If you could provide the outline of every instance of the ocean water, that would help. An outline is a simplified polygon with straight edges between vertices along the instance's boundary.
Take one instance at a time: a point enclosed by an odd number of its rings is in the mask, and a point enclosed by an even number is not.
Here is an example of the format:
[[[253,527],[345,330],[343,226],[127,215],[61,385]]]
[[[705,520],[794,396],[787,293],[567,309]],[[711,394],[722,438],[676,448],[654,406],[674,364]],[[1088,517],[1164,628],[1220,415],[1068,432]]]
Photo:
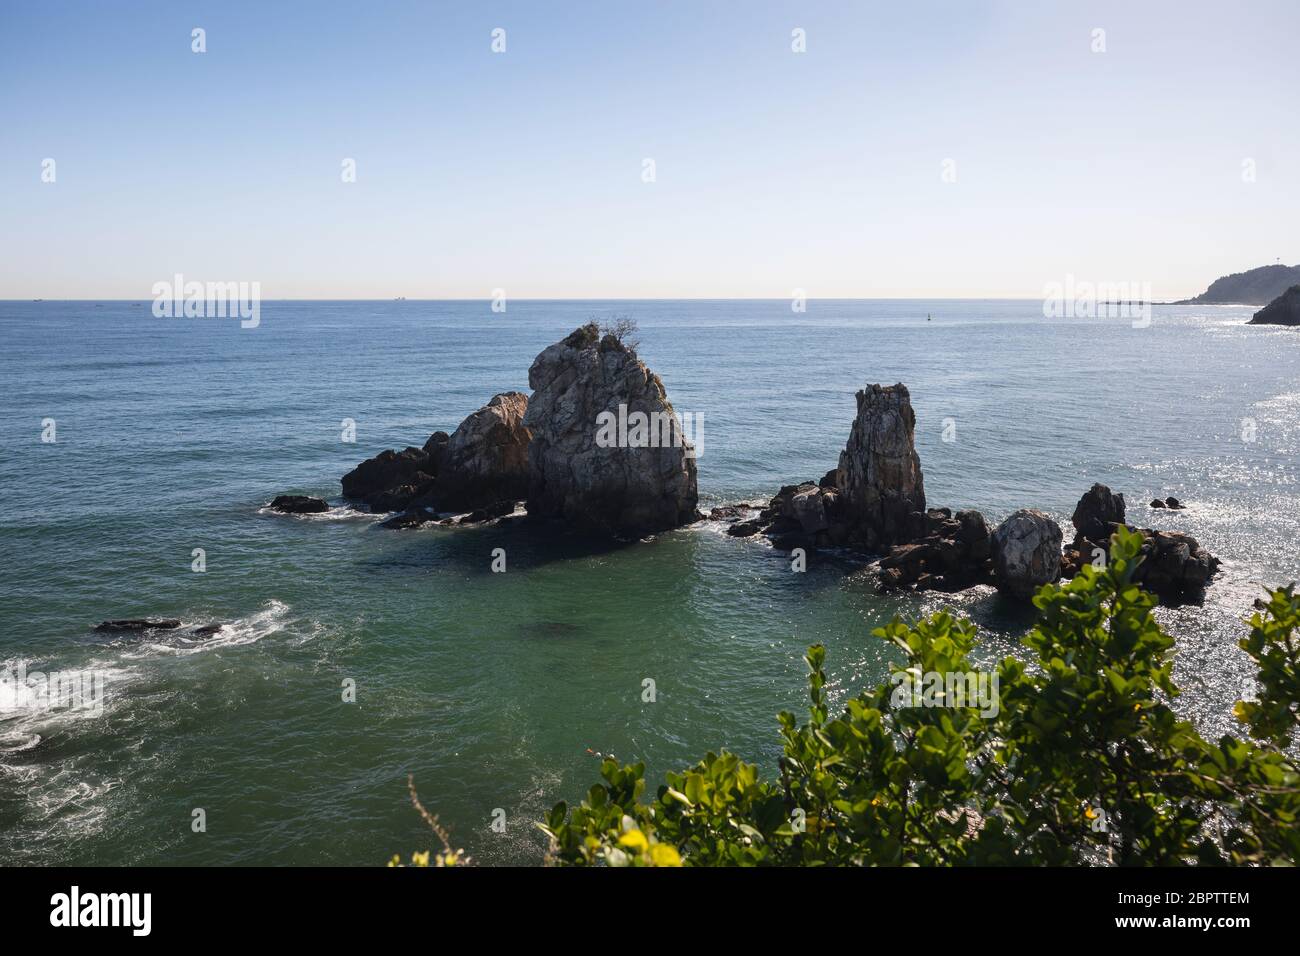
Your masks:
[[[1225,733],[1252,671],[1235,643],[1260,587],[1300,577],[1300,332],[1247,326],[1247,307],[1157,307],[1147,329],[1119,319],[1045,319],[1038,301],[814,301],[799,315],[784,301],[511,302],[503,315],[481,302],[265,302],[256,330],[227,319],[154,319],[148,302],[0,302],[0,667],[102,673],[106,691],[101,715],[26,709],[0,697],[0,824],[0,864],[376,864],[431,844],[407,797],[406,778],[480,863],[537,863],[544,844],[533,823],[557,800],[578,801],[599,773],[589,749],[646,761],[653,778],[724,746],[775,772],[777,711],[804,708],[804,648],[825,642],[837,698],[884,677],[892,654],[869,631],[890,618],[952,605],[982,624],[981,660],[1012,654],[1029,618],[984,588],[956,596],[876,596],[854,557],[817,554],[803,575],[761,541],[731,539],[709,522],[624,546],[598,546],[549,533],[437,527],[396,533],[341,505],[339,477],[363,458],[449,430],[498,390],[527,390],[527,368],[536,353],[587,320],[629,316],[640,323],[640,355],[662,378],[677,409],[704,416],[701,506],[767,495],[833,468],[854,416],[854,391],[869,382],[906,382],[918,415],[917,438],[930,504],[980,508],[994,522],[1018,507],[1043,507],[1066,525],[1076,499],[1096,480],[1127,494],[1131,522],[1191,532],[1226,562],[1204,605],[1159,612],[1177,638],[1178,707],[1211,734]],[[105,636],[89,628],[102,619],[138,616],[228,625],[216,638]],[[315,518],[270,515],[263,506],[282,491],[321,495],[341,506]],[[1184,512],[1151,511],[1144,502],[1171,494],[1189,503]],[[489,572],[495,547],[507,549],[507,573]],[[356,443],[341,441],[343,419],[356,421]],[[655,680],[656,702],[642,702],[643,679]],[[355,682],[356,703],[343,702],[344,683]],[[199,547],[207,570],[191,570]],[[40,440],[50,418],[56,441]]]

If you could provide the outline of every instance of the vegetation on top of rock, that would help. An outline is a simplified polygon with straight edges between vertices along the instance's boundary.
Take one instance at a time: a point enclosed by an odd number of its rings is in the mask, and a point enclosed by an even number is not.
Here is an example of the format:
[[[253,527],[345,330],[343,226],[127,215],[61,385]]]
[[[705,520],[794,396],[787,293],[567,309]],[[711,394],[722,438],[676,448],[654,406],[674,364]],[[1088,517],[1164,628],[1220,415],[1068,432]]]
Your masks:
[[[637,336],[638,328],[636,320],[626,316],[616,316],[613,320],[600,326],[600,332],[602,340],[606,337],[611,337],[629,350],[636,352],[639,348],[640,342]]]

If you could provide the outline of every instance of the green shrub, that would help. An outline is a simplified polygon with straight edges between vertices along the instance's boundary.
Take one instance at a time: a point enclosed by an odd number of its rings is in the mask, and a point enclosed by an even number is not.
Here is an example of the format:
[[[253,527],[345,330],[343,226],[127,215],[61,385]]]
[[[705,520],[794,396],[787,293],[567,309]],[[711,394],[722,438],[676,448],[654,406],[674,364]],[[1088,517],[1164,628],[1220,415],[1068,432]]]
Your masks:
[[[1104,569],[1087,568],[1067,585],[1043,587],[1034,600],[1040,617],[1024,641],[1031,664],[1009,657],[983,676],[995,692],[995,706],[960,693],[964,685],[940,684],[929,675],[970,674],[976,627],[942,612],[910,625],[897,620],[873,633],[898,647],[905,659],[886,682],[847,701],[843,713],[831,719],[825,697],[824,648],[809,649],[810,718],[800,726],[789,712],[778,715],[783,748],[776,779],[763,779],[757,768],[724,751],[674,774],[647,800],[644,764],[602,763],[601,778],[578,808],[557,805],[540,827],[553,838],[553,860],[570,865],[972,865],[1117,864],[1130,865],[1294,863],[1300,858],[1300,771],[1287,751],[1297,720],[1300,605],[1292,586],[1273,592],[1240,645],[1259,665],[1259,700],[1236,705],[1236,714],[1256,741],[1207,741],[1167,704],[1178,692],[1171,679],[1173,639],[1160,630],[1152,613],[1156,600],[1131,581],[1140,553],[1141,537],[1120,529]]]

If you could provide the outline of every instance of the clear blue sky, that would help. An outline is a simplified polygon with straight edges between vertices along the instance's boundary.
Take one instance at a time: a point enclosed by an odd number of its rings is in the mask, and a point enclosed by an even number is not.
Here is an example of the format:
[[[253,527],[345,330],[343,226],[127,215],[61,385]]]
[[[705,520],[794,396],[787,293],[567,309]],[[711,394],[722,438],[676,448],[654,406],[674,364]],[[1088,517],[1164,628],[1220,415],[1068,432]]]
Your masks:
[[[496,4],[472,2],[18,2],[0,1],[0,298],[147,298],[153,283],[181,271],[188,279],[261,281],[264,298],[487,298],[499,286],[511,297],[788,297],[798,287],[811,296],[1040,296],[1047,281],[1151,282],[1156,298],[1192,295],[1218,275],[1276,261],[1300,263],[1299,5],[1294,0],[1227,2],[629,2]],[[191,28],[206,29],[207,53],[191,53]],[[506,29],[507,53],[490,52],[492,28]],[[807,30],[807,53],[790,52],[793,28]],[[340,182],[342,159],[356,159],[357,182]],[[657,182],[642,183],[642,159],[655,159]],[[56,160],[56,183],[41,183],[43,159]],[[1106,53],[1091,52],[1093,29],[1105,29]],[[942,181],[943,160],[955,159],[957,182]],[[1242,182],[1244,159],[1255,161],[1256,182]]]

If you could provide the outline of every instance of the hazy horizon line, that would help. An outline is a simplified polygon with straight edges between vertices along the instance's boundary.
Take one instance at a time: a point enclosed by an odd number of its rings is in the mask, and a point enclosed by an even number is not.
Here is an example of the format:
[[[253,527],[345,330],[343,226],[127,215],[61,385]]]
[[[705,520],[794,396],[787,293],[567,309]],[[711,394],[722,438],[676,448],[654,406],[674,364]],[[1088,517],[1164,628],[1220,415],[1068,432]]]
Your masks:
[[[694,301],[707,302],[728,301],[785,302],[792,300],[787,296],[692,296],[616,297],[570,296],[566,297],[511,297],[508,302],[667,302]],[[1016,301],[1033,302],[1042,300],[1043,296],[830,296],[822,297],[806,296],[803,301],[942,301],[961,302],[984,301]],[[492,296],[479,297],[392,297],[388,298],[340,297],[312,297],[260,298],[261,302],[464,302],[493,302]],[[153,302],[154,296],[142,297],[51,298],[47,297],[17,298],[0,298],[0,303],[71,302],[121,302],[138,303]],[[1157,305],[1181,304],[1182,300],[1134,300]],[[1248,305],[1251,303],[1203,303],[1209,305]]]

